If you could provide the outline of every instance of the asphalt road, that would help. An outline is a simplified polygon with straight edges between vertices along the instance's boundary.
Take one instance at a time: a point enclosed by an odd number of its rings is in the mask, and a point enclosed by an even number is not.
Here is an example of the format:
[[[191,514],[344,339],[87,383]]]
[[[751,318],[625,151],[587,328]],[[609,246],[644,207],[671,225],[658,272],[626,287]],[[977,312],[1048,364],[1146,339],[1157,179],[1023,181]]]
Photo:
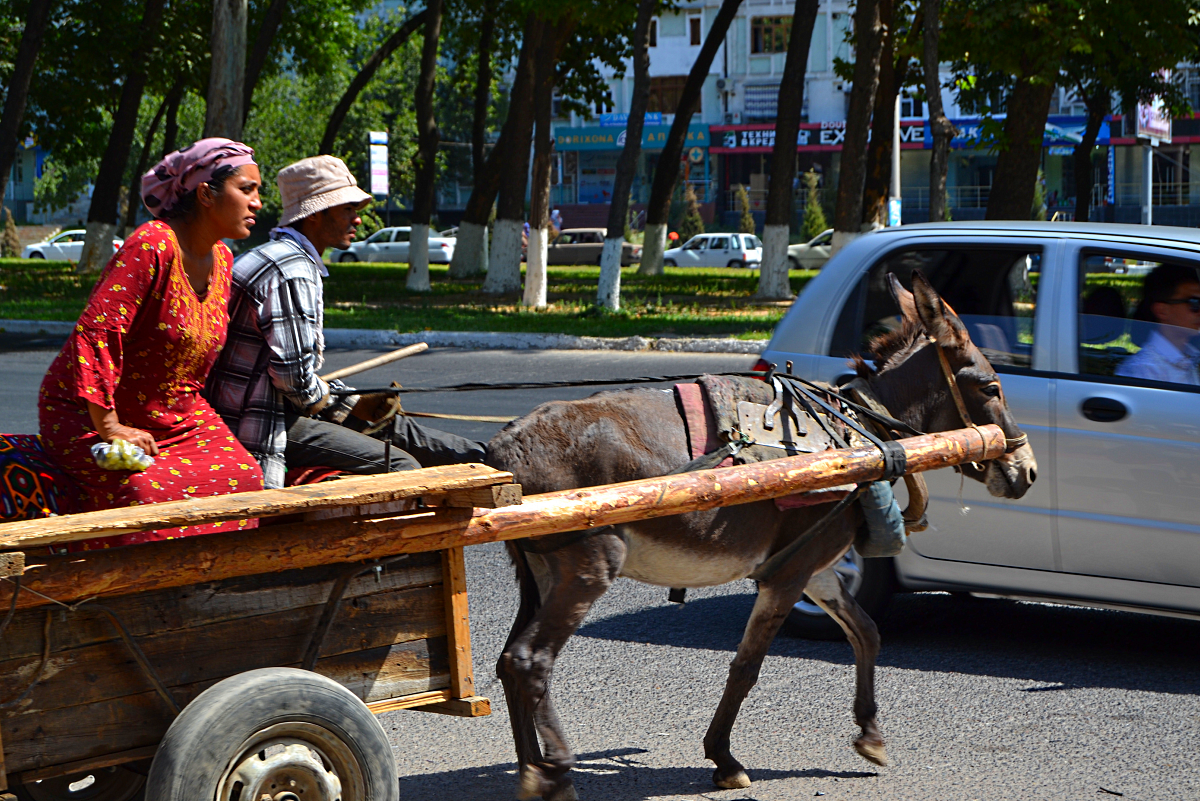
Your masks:
[[[884,641],[877,678],[880,719],[893,764],[875,769],[852,751],[853,657],[848,645],[778,637],[733,732],[734,751],[756,781],[749,790],[715,791],[700,744],[754,596],[750,582],[690,592],[687,606],[668,604],[665,590],[621,579],[597,605],[559,659],[554,687],[560,714],[579,761],[575,777],[581,799],[716,799],[772,801],[787,799],[1098,799],[1118,797],[1147,800],[1200,799],[1200,766],[1195,739],[1200,728],[1200,622],[1118,612],[930,593],[899,596],[882,622]],[[512,797],[516,779],[506,709],[493,669],[516,609],[515,586],[502,546],[478,546],[467,550],[477,691],[493,699],[493,716],[471,720],[418,712],[391,713],[381,719],[394,744],[404,801],[488,801]],[[358,386],[381,385],[397,377],[408,386],[438,386],[470,381],[551,380],[746,369],[748,357],[649,353],[549,352],[466,352],[435,351],[362,377]],[[0,431],[36,431],[35,389],[54,352],[0,340]],[[587,396],[588,389],[413,395],[405,400],[408,409],[496,415],[519,415],[545,399]],[[498,426],[455,422],[443,428],[483,439]],[[366,358],[374,352],[338,352],[328,358],[331,369]]]

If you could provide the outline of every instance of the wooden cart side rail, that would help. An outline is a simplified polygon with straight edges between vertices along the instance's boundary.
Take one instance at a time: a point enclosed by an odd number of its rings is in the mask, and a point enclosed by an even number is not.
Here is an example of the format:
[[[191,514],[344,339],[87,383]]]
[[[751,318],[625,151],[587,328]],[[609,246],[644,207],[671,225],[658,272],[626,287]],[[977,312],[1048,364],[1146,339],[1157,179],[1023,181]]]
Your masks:
[[[377,520],[343,519],[270,527],[247,534],[215,534],[136,546],[136,560],[127,548],[39,558],[24,574],[25,585],[66,603],[94,596],[116,595],[340,562],[349,562],[590,528],[764,500],[804,491],[878,479],[884,472],[883,460],[877,448],[860,448],[805,455],[748,465],[526,497],[521,505],[492,509],[436,509]],[[1005,452],[1004,433],[995,425],[903,439],[909,473],[998,457]],[[17,600],[18,608],[42,605],[46,602],[24,591]],[[0,580],[0,609],[11,601],[12,583]]]
[[[0,551],[17,550],[156,529],[244,519],[269,517],[422,498],[448,497],[449,505],[489,506],[489,488],[494,485],[512,485],[512,474],[477,464],[461,464],[394,473],[354,477],[304,486],[167,502],[0,524]],[[512,502],[510,493],[500,497],[499,502]]]

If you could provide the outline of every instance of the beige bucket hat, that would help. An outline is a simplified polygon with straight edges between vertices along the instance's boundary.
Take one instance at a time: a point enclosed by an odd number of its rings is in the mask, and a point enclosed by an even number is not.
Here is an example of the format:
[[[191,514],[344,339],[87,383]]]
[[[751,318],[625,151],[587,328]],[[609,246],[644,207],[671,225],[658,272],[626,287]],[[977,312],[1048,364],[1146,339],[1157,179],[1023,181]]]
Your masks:
[[[301,160],[280,170],[276,178],[284,208],[279,225],[284,226],[323,210],[349,203],[355,204],[361,209],[372,200],[371,196],[358,187],[356,180],[342,160],[327,154]]]

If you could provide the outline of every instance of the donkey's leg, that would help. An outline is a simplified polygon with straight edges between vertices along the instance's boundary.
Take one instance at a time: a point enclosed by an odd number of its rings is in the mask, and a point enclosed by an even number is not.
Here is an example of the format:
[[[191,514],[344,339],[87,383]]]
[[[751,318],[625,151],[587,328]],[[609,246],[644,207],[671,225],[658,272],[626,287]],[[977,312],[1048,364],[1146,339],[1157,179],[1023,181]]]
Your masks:
[[[705,757],[717,764],[712,780],[720,788],[731,789],[748,787],[752,782],[743,767],[730,753],[730,734],[741,705],[752,687],[756,684],[763,659],[779,628],[802,593],[810,568],[802,573],[786,570],[771,579],[760,584],[757,598],[735,657],[731,664],[724,693],[704,738]]]
[[[576,796],[568,772],[574,763],[574,756],[567,743],[550,696],[550,683],[555,659],[594,603],[609,587],[619,574],[625,555],[625,542],[615,533],[603,532],[543,556],[552,580],[541,590],[541,605],[530,622],[505,650],[501,658],[501,672],[511,675],[522,720],[531,717],[544,749],[543,757],[522,766],[518,797],[524,799],[540,796],[548,801],[568,801]]]
[[[803,592],[835,619],[844,631],[855,652],[856,668],[856,693],[854,707],[855,720],[863,731],[853,745],[860,755],[876,765],[887,766],[885,743],[879,730],[876,718],[877,712],[874,689],[874,671],[881,640],[876,625],[845,588],[833,570],[827,569],[812,577]]]
[[[525,633],[541,604],[539,584],[529,557],[516,546],[510,543],[509,552],[516,568],[520,597],[520,606],[501,655],[496,666],[496,673],[503,686],[513,734],[519,770],[523,770],[526,765],[542,761],[542,752],[538,742],[530,708],[520,702],[516,676],[510,668],[510,663],[505,655],[515,642]],[[540,567],[544,567],[544,562],[535,555]]]

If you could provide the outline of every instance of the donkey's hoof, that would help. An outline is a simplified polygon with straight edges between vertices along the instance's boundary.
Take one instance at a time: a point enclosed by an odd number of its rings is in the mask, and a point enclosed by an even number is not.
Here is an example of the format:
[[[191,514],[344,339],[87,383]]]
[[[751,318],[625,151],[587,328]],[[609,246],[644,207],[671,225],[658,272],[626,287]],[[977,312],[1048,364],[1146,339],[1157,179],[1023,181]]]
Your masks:
[[[517,795],[518,801],[530,801],[542,796],[544,785],[548,784],[538,769],[532,766],[526,766],[521,772]]]
[[[869,740],[865,738],[860,738],[854,742],[855,750],[866,760],[878,766],[886,767],[888,764],[885,744],[880,740]]]
[[[752,783],[750,778],[744,769],[740,768],[727,774],[723,774],[721,769],[714,771],[713,777],[713,781],[716,786],[722,789],[742,789],[750,787]]]
[[[573,784],[569,783],[564,785],[560,785],[555,791],[547,795],[543,796],[544,801],[578,801],[578,797]]]

